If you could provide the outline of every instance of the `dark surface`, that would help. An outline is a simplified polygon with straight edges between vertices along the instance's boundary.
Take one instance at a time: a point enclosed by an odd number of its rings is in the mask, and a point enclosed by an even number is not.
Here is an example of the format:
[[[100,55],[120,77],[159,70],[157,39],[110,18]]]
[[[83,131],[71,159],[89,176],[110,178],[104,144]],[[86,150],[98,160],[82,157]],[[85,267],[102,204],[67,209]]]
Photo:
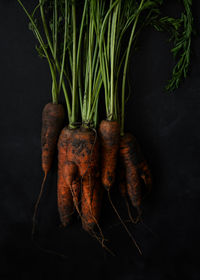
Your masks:
[[[108,227],[119,222],[105,198],[101,223],[106,237],[110,240],[110,246],[116,254],[116,258],[108,255],[97,242],[81,229],[80,220],[67,229],[60,228],[56,201],[56,162],[46,184],[46,189],[40,205],[39,220],[38,243],[43,247],[54,250],[66,255],[66,259],[39,250],[31,241],[31,221],[34,204],[39,191],[43,175],[40,164],[40,136],[42,107],[50,100],[51,83],[47,64],[38,58],[34,49],[33,34],[27,29],[27,21],[22,11],[14,0],[0,0],[0,6],[0,71],[1,91],[0,114],[1,140],[0,151],[1,160],[0,173],[0,250],[1,258],[0,279],[77,279],[85,277],[92,279],[148,280],[185,279],[195,280],[200,279],[199,266],[199,250],[200,174],[199,170],[200,146],[200,43],[199,34],[193,41],[192,69],[188,78],[174,94],[167,94],[163,90],[173,65],[166,36],[149,29],[144,32],[139,41],[139,50],[131,61],[130,79],[133,92],[127,110],[127,129],[134,133],[140,143],[151,166],[154,177],[154,187],[151,196],[145,201],[144,214],[144,224],[130,227],[144,255],[140,256],[126,233],[120,225]],[[197,28],[199,32],[199,23],[200,5],[199,1],[194,1],[194,14]],[[126,213],[123,203],[116,202],[118,198],[114,192],[115,201],[125,218]],[[173,1],[168,1],[168,10],[174,11]]]

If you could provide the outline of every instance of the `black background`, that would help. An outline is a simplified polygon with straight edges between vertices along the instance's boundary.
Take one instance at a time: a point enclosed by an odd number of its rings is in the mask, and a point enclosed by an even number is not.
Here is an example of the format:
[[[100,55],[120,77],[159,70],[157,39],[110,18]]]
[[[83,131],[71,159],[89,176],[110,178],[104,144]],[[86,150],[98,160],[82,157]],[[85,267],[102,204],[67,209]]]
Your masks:
[[[199,217],[200,206],[199,202],[200,174],[199,170],[200,142],[200,42],[199,29],[200,1],[194,1],[193,9],[197,34],[193,41],[191,69],[188,79],[173,93],[169,94],[163,90],[172,70],[173,62],[170,52],[170,45],[167,41],[167,35],[155,32],[151,27],[143,32],[138,43],[138,52],[131,59],[129,79],[131,83],[132,93],[126,113],[127,130],[135,134],[150,164],[154,179],[154,186],[151,196],[146,199],[144,207],[144,224],[129,226],[143,253],[141,257],[118,221],[105,198],[101,221],[102,229],[117,257],[109,256],[97,242],[81,229],[80,221],[77,221],[67,229],[60,228],[56,200],[56,163],[47,181],[45,192],[40,205],[37,241],[41,246],[66,255],[67,259],[39,250],[31,241],[31,222],[34,206],[43,176],[40,164],[40,142],[41,114],[44,104],[50,101],[51,83],[47,64],[36,56],[33,34],[28,30],[26,17],[15,0],[0,0],[0,86],[1,90],[0,115],[1,136],[0,155],[1,162],[0,171],[0,250],[1,258],[0,279],[51,279],[77,279],[82,276],[91,279],[122,279],[126,280],[159,279],[200,279],[199,265],[199,238],[200,234]],[[165,6],[166,12],[176,15],[181,11],[175,1],[169,0]],[[126,220],[127,214],[123,203],[115,190],[112,197]],[[30,1],[24,0],[24,4],[30,9]]]

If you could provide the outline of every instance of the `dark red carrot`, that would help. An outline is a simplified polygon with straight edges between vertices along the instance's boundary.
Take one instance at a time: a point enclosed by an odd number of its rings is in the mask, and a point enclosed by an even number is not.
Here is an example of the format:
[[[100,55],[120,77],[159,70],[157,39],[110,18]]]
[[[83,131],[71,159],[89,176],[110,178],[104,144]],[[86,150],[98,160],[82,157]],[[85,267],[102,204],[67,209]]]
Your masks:
[[[41,134],[42,156],[42,168],[45,174],[48,173],[51,168],[53,161],[54,156],[56,149],[57,141],[62,128],[64,124],[65,114],[64,108],[62,104],[57,104],[49,103],[44,107],[42,115],[42,129]]]
[[[93,192],[96,193],[97,189],[98,182],[100,178],[99,169],[99,148],[98,139],[96,133],[92,130],[82,127],[76,131],[68,141],[67,156],[67,161],[73,161],[77,165],[78,169],[78,174],[80,181],[82,193],[81,205],[82,214],[81,214],[83,226],[85,230],[91,229],[91,215],[93,215],[90,209],[98,207],[94,205],[96,200],[93,200]],[[93,217],[93,223],[96,218],[96,223],[98,223],[98,215],[95,217]],[[101,202],[101,198],[99,195],[99,200],[97,204]],[[85,213],[90,213],[90,216]]]
[[[102,189],[100,181],[98,180],[95,185],[93,184],[84,185],[84,187],[82,193],[81,203],[82,215],[82,224],[83,228],[87,231],[92,231],[95,226],[98,226],[100,215],[101,210],[102,194]],[[91,180],[87,180],[88,182]]]
[[[125,178],[123,178],[123,182],[120,183],[120,190],[125,199],[130,219],[135,223],[139,221],[141,217],[141,203],[144,196],[144,191],[142,186],[145,185],[149,192],[152,186],[152,181],[151,174],[150,170],[139,145],[135,137],[128,133],[121,137],[120,144],[120,160],[124,167],[125,173]],[[136,219],[133,219],[130,210],[125,194],[126,191],[130,200],[132,204],[138,211],[138,215]],[[142,184],[141,185],[143,179],[144,184]],[[120,173],[123,169],[121,168]],[[124,184],[124,179],[125,181],[125,187]]]
[[[128,215],[130,219],[131,222],[135,224],[140,221],[140,217],[137,211],[137,215],[134,219],[130,206],[128,197],[127,188],[126,178],[125,173],[125,169],[123,165],[121,164],[120,163],[119,170],[118,178],[119,184],[119,190],[123,198],[127,209]]]
[[[74,131],[69,129],[66,126],[62,131],[59,138],[58,145],[58,172],[57,189],[58,209],[62,225],[64,226],[68,225],[71,220],[72,215],[74,210],[73,198],[71,190],[70,185],[74,178],[75,178],[75,174],[70,174],[69,176],[70,171],[75,173],[76,171],[74,165],[68,165],[69,171],[66,170],[65,166],[68,162],[67,160],[67,156],[68,142],[72,135]],[[66,181],[71,183],[67,184]]]
[[[58,171],[57,191],[58,207],[61,223],[64,227],[68,225],[70,223],[72,215],[74,211],[73,197],[72,196],[71,190],[69,185],[67,185],[65,180],[61,171]]]
[[[79,212],[79,208],[78,206],[79,202],[80,184],[79,179],[77,179],[78,173],[78,169],[75,163],[70,161],[68,161],[64,163],[62,171],[63,177],[65,181],[66,185],[70,190],[73,198],[74,205],[77,211]]]
[[[82,193],[82,211],[81,216],[84,229],[89,230],[91,222],[91,214],[94,215],[93,222],[98,223],[99,215],[95,214],[97,210],[91,212],[91,209],[100,208],[101,196],[98,199],[96,195],[100,191],[98,186],[100,177],[99,170],[99,147],[97,135],[94,131],[83,127],[79,129],[73,129],[64,128],[60,136],[58,144],[58,163],[59,167],[58,182],[58,207],[62,223],[66,224],[69,222],[74,204],[79,213],[78,198],[81,185]],[[90,215],[84,215],[87,211]],[[70,191],[72,195],[69,195]]]
[[[64,178],[67,185],[72,186],[72,184],[75,179],[77,172],[77,167],[75,163],[70,161],[67,161],[63,163],[62,171],[63,177]]]
[[[76,178],[72,183],[71,190],[73,198],[74,204],[75,207],[79,215],[82,216],[80,215],[79,202],[79,197],[81,192],[81,188],[80,179],[81,178],[77,177]]]
[[[44,178],[41,187],[40,192],[35,205],[33,217],[32,236],[33,237],[35,231],[36,219],[38,209],[40,200],[44,189],[44,185],[46,180],[47,174],[50,170],[53,162],[54,156],[56,149],[57,141],[61,130],[63,126],[65,117],[65,113],[64,108],[62,104],[57,104],[49,103],[45,105],[45,106],[42,113],[42,126],[41,135],[42,157],[42,168],[44,172]]]
[[[101,143],[101,180],[104,187],[109,191],[111,187],[114,183],[115,179],[115,175],[117,162],[117,158],[119,147],[120,131],[120,127],[117,121],[113,121],[103,120],[100,124],[99,131],[99,135]]]
[[[121,163],[123,163],[125,170],[126,181],[127,187],[127,192],[133,206],[140,211],[142,196],[141,190],[141,185],[138,168],[137,153],[137,147],[135,142],[135,138],[132,134],[126,133],[122,138],[121,136],[120,145],[120,155]]]

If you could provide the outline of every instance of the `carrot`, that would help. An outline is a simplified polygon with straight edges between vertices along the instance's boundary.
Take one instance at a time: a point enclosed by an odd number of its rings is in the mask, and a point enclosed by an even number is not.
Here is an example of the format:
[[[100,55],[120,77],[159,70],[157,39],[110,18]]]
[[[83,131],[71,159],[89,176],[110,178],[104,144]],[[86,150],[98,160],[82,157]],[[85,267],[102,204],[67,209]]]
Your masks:
[[[119,185],[120,191],[125,200],[127,207],[130,219],[135,223],[139,221],[141,217],[141,203],[143,198],[142,179],[148,191],[150,191],[152,186],[152,182],[151,173],[146,160],[136,139],[133,135],[128,133],[121,137],[120,146],[120,154],[121,162],[124,166],[124,169],[120,167],[120,181]],[[132,205],[136,208],[138,213],[138,217],[133,220],[127,200],[126,193],[131,201]],[[125,168],[125,177],[123,173]]]
[[[70,223],[72,214],[73,214],[74,210],[73,203],[73,199],[71,191],[70,186],[66,184],[65,180],[61,171],[58,171],[57,191],[58,203],[58,207],[61,223],[64,227],[68,225]]]
[[[79,199],[80,187],[80,183],[76,176],[77,176],[78,169],[75,163],[73,162],[67,161],[66,163],[65,161],[62,171],[62,173],[66,184],[70,190],[73,198],[74,205],[76,208],[79,213],[78,207]]]
[[[98,223],[99,215],[95,213],[100,212],[101,195],[98,198],[99,190],[99,176],[100,178],[99,169],[99,146],[97,136],[92,130],[82,127],[79,129],[74,129],[74,130],[66,128],[63,129],[59,139],[58,146],[59,151],[58,156],[59,171],[58,178],[58,207],[62,224],[66,225],[69,221],[73,210],[73,203],[79,213],[78,204],[78,198],[80,190],[80,184],[82,191],[82,206],[81,208],[82,212],[81,216],[84,229],[88,230],[93,228],[94,223]],[[91,223],[91,219],[93,219],[93,223]]]
[[[52,166],[53,161],[56,148],[57,142],[59,135],[64,123],[65,113],[64,108],[62,104],[57,104],[49,103],[45,105],[45,106],[42,113],[42,127],[41,134],[42,156],[42,168],[44,172],[44,178],[41,187],[39,195],[35,204],[33,218],[32,233],[32,237],[33,237],[35,230],[37,211],[38,211],[39,203],[41,199],[43,192],[45,183],[47,176],[47,174],[50,170]]]
[[[93,214],[91,209],[96,207],[99,208],[98,203],[100,204],[101,196],[97,202],[93,197],[98,191],[98,183],[100,175],[99,172],[99,147],[98,140],[96,134],[92,130],[82,127],[78,130],[77,130],[69,140],[68,142],[67,155],[67,161],[73,161],[78,167],[78,175],[81,182],[82,196],[81,200],[82,204],[81,211],[82,209],[82,223],[85,230],[91,229],[90,223],[91,225],[91,217]],[[93,220],[97,219],[96,223],[98,223],[98,214]],[[86,214],[90,212],[90,215]]]
[[[136,218],[134,218],[130,207],[129,202],[127,190],[127,186],[125,172],[124,166],[121,164],[120,163],[119,170],[118,180],[119,182],[119,190],[123,198],[127,209],[128,215],[130,219],[131,222],[135,224],[140,220],[140,215],[138,215],[138,212]]]
[[[59,135],[64,123],[65,113],[64,108],[62,104],[59,104],[47,103],[43,110],[42,117],[42,129],[41,133],[42,155],[42,168],[45,174],[47,174],[51,168],[53,161],[54,154],[56,149],[57,142]]]
[[[110,190],[111,186],[114,184],[115,178],[115,173],[117,162],[117,158],[119,147],[120,132],[120,128],[118,123],[117,121],[113,121],[103,120],[100,124],[99,130],[99,134],[101,142],[101,177],[102,183],[105,189]]]
[[[120,144],[120,127],[117,121],[113,121],[103,120],[100,124],[99,132],[101,143],[101,176],[102,184],[107,191],[108,191],[108,195],[109,201],[118,218],[133,242],[133,243],[137,248],[140,253],[141,253],[140,249],[131,233],[124,222],[119,213],[117,209],[112,201],[110,193],[110,189],[114,183],[115,181],[115,175],[118,157],[118,155]]]
[[[141,201],[142,197],[141,192],[141,185],[138,168],[137,153],[136,145],[134,136],[128,133],[125,134],[125,135],[121,137],[120,144],[120,157],[125,169],[125,173],[127,188],[127,192],[131,202],[134,207],[139,211],[140,211]]]
[[[85,185],[83,189],[81,202],[82,210],[82,222],[83,228],[87,231],[92,231],[95,226],[98,222],[100,217],[101,208],[102,194],[102,188],[100,182],[100,180],[98,180],[95,185],[91,184]]]
[[[62,131],[59,138],[58,145],[58,172],[57,189],[58,209],[62,225],[65,226],[69,224],[70,223],[72,214],[74,210],[73,197],[71,192],[70,185],[75,177],[76,168],[73,166],[67,165],[69,170],[68,172],[66,167],[65,169],[65,164],[67,164],[67,155],[68,141],[73,133],[73,130],[69,130],[66,126]]]

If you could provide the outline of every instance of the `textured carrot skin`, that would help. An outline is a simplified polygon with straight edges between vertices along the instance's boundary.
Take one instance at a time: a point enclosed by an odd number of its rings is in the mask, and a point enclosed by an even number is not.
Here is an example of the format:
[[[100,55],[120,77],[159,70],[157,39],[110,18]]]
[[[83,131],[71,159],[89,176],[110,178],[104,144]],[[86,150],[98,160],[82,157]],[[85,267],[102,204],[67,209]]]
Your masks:
[[[70,223],[74,209],[73,199],[71,191],[70,186],[66,184],[65,180],[61,171],[58,171],[57,191],[58,209],[61,222],[64,227],[68,225]]]
[[[80,182],[81,188],[81,202],[82,224],[84,229],[88,231],[98,222],[100,211],[101,199],[101,195],[97,196],[101,191],[100,181],[99,164],[99,145],[98,138],[95,132],[86,128],[82,127],[77,131],[76,129],[73,134],[73,135],[68,143],[67,156],[67,161],[73,161],[77,165],[78,169],[78,177]]]
[[[140,180],[138,167],[137,152],[137,147],[134,136],[128,133],[126,133],[122,138],[121,136],[120,145],[120,155],[121,161],[124,165],[125,173],[127,188],[127,192],[133,206],[140,209],[142,197],[141,188],[141,184]]]
[[[64,164],[65,164],[67,160],[67,156],[68,140],[70,137],[71,132],[66,126],[62,131],[59,138],[58,143],[58,169],[57,190],[57,197],[58,209],[60,217],[61,222],[63,226],[66,226],[70,223],[74,209],[73,199],[70,187],[70,185],[66,183],[66,176],[64,176],[63,172]]]
[[[80,183],[78,179],[76,178],[77,176],[78,169],[75,163],[70,161],[68,161],[64,163],[62,170],[63,177],[67,186],[70,188],[72,195],[74,204],[76,207],[77,210],[78,208],[79,199],[80,187]]]
[[[77,167],[75,163],[70,161],[67,161],[63,163],[62,171],[63,177],[64,178],[67,185],[71,186],[73,181],[74,181],[77,173]]]
[[[100,122],[99,133],[101,144],[101,177],[102,185],[103,185],[105,189],[110,190],[115,181],[115,176],[117,161],[119,148],[120,132],[120,127],[117,121],[110,121],[104,120]]]
[[[84,187],[82,193],[81,203],[82,215],[82,224],[83,228],[87,231],[91,231],[99,222],[100,215],[101,209],[102,198],[103,190],[101,184],[99,180],[98,180],[95,185],[88,177],[87,180],[87,184],[85,181]]]
[[[48,173],[51,168],[53,162],[54,156],[56,149],[57,141],[61,130],[63,126],[65,117],[65,113],[64,108],[62,104],[57,104],[49,103],[45,105],[45,106],[42,113],[42,127],[41,134],[42,156],[42,168],[45,173]]]
[[[73,208],[73,203],[77,209],[79,193],[82,195],[81,202],[82,204],[81,209],[81,213],[83,228],[88,231],[98,222],[100,211],[101,199],[100,195],[102,188],[99,182],[100,181],[99,166],[99,145],[96,133],[92,130],[81,127],[82,128],[73,130],[66,128],[63,129],[60,136],[58,146],[59,151],[58,158],[59,170],[63,170],[59,174],[62,179],[64,174],[64,185],[63,187],[66,194],[61,195],[62,193],[60,186],[59,187],[60,182],[58,179],[58,206],[62,223],[64,219],[66,220],[65,224],[67,224],[70,219]],[[68,187],[71,183],[71,195]],[[76,166],[77,170],[72,170]],[[75,177],[71,176],[75,173]],[[91,211],[91,209],[96,209]]]

